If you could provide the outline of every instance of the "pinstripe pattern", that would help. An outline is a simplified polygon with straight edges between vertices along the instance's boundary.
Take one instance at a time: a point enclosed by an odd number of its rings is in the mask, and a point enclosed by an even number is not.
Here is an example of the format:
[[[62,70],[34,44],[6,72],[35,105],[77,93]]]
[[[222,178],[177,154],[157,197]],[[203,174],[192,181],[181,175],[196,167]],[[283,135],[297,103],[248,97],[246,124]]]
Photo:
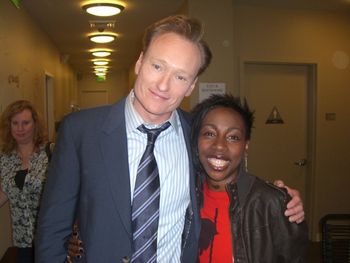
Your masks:
[[[132,207],[132,215],[133,237],[134,251],[131,262],[154,262],[149,259],[156,259],[157,251],[157,241],[156,243],[158,228],[159,209],[160,189],[158,170],[156,160],[153,153],[154,145],[159,134],[170,126],[170,122],[165,122],[160,128],[152,129],[148,129],[143,125],[138,127],[139,130],[147,134],[147,147],[141,159],[139,167],[138,167]]]
[[[185,214],[190,199],[189,192],[189,165],[188,156],[180,121],[177,113],[175,111],[169,120],[172,126],[160,134],[156,141],[155,146],[154,153],[159,171],[160,186],[161,190],[160,199],[159,224],[157,242],[157,262],[179,262],[181,251],[181,236],[183,231]],[[147,143],[147,136],[136,128],[144,123],[141,118],[132,107],[133,95],[132,90],[127,99],[125,111],[128,145],[128,156],[129,162],[131,202],[132,202],[137,170],[141,158]]]

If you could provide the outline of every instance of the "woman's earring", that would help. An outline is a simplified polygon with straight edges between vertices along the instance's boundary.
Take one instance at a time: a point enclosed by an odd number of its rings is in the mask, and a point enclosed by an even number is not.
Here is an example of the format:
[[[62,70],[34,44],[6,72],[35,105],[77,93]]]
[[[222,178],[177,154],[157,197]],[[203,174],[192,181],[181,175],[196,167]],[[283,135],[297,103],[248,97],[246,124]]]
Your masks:
[[[244,162],[245,160],[245,172],[248,172],[248,156],[246,153],[245,158]]]

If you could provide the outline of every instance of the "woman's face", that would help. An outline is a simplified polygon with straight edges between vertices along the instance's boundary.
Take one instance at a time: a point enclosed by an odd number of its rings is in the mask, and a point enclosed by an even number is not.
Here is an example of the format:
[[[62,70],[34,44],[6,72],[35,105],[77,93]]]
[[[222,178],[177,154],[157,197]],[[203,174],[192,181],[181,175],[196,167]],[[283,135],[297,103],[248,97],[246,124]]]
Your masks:
[[[248,147],[248,141],[245,140],[245,134],[246,134],[244,122],[240,114],[232,109],[224,107],[218,107],[208,112],[204,119],[203,119],[198,139],[198,144],[199,158],[207,174],[207,180],[209,188],[218,191],[225,191],[225,185],[237,178],[240,163],[244,158],[245,152]]]
[[[27,109],[24,109],[23,111],[16,114],[12,117],[11,122],[11,133],[14,139],[16,140],[17,144],[23,144],[32,143],[34,138],[34,132],[35,126],[31,111]]]

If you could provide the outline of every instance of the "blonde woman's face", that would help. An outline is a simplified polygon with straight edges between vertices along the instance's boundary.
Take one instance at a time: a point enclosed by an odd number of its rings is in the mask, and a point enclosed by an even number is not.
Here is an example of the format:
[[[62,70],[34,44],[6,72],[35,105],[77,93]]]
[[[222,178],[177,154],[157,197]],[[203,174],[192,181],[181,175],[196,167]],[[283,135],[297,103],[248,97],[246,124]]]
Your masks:
[[[14,115],[11,120],[11,133],[17,144],[23,144],[32,143],[34,138],[35,123],[34,122],[31,111],[27,109],[26,109],[21,112]]]

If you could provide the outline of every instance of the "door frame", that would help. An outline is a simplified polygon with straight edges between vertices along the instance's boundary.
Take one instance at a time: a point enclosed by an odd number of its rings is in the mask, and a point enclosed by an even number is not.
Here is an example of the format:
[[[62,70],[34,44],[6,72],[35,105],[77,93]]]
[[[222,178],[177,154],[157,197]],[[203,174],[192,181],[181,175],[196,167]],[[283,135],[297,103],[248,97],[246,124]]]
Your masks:
[[[45,94],[44,99],[44,111],[47,129],[47,134],[49,141],[53,141],[55,136],[55,109],[54,82],[54,75],[46,71],[44,73],[44,86],[45,86],[44,90]]]
[[[307,220],[310,224],[309,231],[309,235],[312,240],[318,241],[317,231],[316,231],[318,224],[315,220],[315,181],[316,139],[316,104],[317,82],[317,63],[313,62],[287,61],[272,60],[268,59],[264,60],[258,59],[241,58],[239,61],[239,77],[238,82],[239,86],[238,91],[240,98],[245,98],[245,66],[249,64],[256,65],[262,65],[301,66],[307,66],[307,88],[306,97],[307,104],[306,109],[307,113],[307,123],[306,127],[307,131],[306,139],[307,143],[307,155],[306,157],[308,161],[306,169],[305,188],[305,200],[303,200],[304,208]]]

